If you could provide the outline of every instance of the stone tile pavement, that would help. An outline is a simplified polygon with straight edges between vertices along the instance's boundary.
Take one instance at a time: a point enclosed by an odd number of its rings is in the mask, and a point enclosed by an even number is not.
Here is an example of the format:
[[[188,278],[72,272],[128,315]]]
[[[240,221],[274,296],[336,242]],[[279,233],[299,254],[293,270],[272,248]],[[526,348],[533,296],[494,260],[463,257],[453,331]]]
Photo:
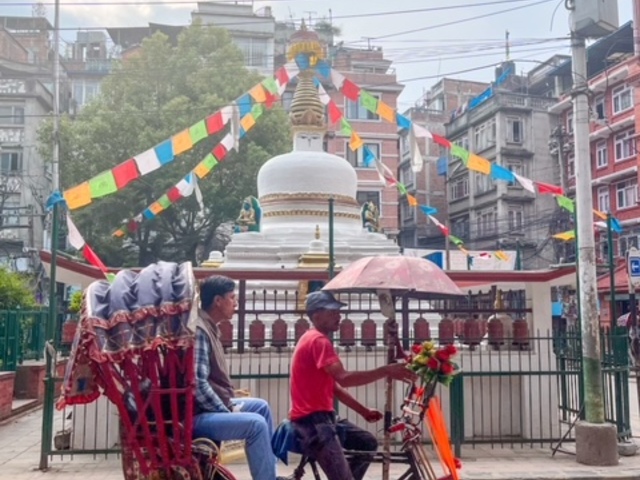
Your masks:
[[[463,480],[588,480],[596,479],[607,480],[640,480],[640,456],[622,457],[617,467],[600,468],[578,465],[573,456],[560,453],[552,458],[549,448],[504,448],[479,447],[462,449],[463,468],[461,474]],[[54,457],[50,463],[51,467],[48,472],[41,472],[37,469],[39,461],[41,421],[41,411],[39,410],[0,425],[0,479],[29,480],[41,479],[46,480],[122,480],[120,461],[117,456],[98,456]],[[630,383],[633,431],[640,436],[640,421],[635,382]],[[246,463],[239,462],[229,466],[239,480],[251,480]],[[381,480],[381,466],[373,464],[365,480]],[[298,459],[293,458],[290,466],[279,465],[279,475],[290,475]],[[404,470],[392,465],[391,478],[398,478]],[[308,473],[305,478],[312,479]]]

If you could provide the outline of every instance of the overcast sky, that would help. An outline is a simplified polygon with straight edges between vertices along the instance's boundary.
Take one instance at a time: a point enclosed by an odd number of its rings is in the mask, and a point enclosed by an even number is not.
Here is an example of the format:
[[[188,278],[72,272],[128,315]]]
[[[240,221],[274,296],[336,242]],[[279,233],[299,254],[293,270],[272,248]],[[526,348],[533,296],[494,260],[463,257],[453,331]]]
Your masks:
[[[333,17],[333,23],[343,31],[340,39],[350,46],[381,46],[394,64],[399,80],[405,87],[399,108],[403,109],[413,104],[421,94],[443,76],[485,81],[493,80],[493,66],[505,58],[504,36],[507,29],[511,34],[511,58],[516,61],[518,71],[528,71],[536,66],[535,61],[543,60],[556,53],[569,53],[568,30],[568,15],[561,0],[424,0],[272,0],[268,1],[255,1],[255,10],[270,4],[277,20]],[[63,39],[74,40],[77,28],[95,27],[138,26],[153,22],[177,25],[188,24],[196,3],[181,0],[133,0],[61,0],[61,26],[66,29],[63,33]],[[0,15],[31,15],[32,0],[0,0]],[[619,3],[620,25],[632,19],[631,0],[623,0]],[[47,16],[53,23],[53,0],[42,0],[47,11]],[[424,10],[428,8],[433,11],[413,12],[367,16],[361,15],[408,10]],[[514,11],[491,15],[504,10]]]

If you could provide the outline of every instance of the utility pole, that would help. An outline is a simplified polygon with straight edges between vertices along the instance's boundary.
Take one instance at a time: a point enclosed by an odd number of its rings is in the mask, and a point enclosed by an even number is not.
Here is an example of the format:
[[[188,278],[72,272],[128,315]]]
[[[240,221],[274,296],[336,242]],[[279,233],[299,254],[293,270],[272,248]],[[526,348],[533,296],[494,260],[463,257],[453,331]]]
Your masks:
[[[45,330],[45,356],[46,362],[45,385],[45,394],[43,407],[42,424],[41,451],[39,469],[44,470],[48,469],[49,454],[52,448],[53,432],[53,418],[55,383],[56,370],[55,339],[57,334],[58,316],[56,301],[57,289],[56,273],[57,261],[57,249],[59,229],[60,203],[54,203],[51,213],[51,234],[50,238],[51,258],[49,281],[49,313]],[[60,66],[59,59],[60,23],[59,0],[55,0],[54,13],[53,54],[53,116],[52,191],[56,192],[60,189],[59,180],[59,165],[60,137],[59,133],[60,119],[60,106],[59,102],[60,94]]]
[[[604,401],[601,366],[600,337],[600,327],[597,296],[595,249],[592,206],[593,204],[589,133],[589,99],[586,42],[586,35],[590,33],[579,20],[587,19],[596,22],[603,22],[603,18],[595,19],[588,19],[587,7],[584,1],[567,0],[566,5],[571,12],[572,24],[571,36],[573,88],[572,92],[573,106],[576,182],[577,228],[579,305],[579,313],[581,325],[582,355],[582,369],[584,384],[584,401],[585,421],[576,424],[576,458],[579,463],[591,465],[618,465],[617,434],[615,425],[605,423]]]

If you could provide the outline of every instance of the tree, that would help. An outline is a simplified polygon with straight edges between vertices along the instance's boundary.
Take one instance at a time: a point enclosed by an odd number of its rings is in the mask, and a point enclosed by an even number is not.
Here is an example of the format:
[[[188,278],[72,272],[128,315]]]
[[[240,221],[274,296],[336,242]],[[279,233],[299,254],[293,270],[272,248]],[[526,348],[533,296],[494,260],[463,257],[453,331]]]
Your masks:
[[[245,69],[242,53],[234,46],[225,30],[195,24],[183,31],[176,46],[172,47],[167,37],[159,33],[145,40],[135,55],[123,61],[101,86],[101,94],[74,119],[67,117],[61,121],[61,179],[63,189],[78,184],[161,142],[228,104],[252,87],[261,78]],[[131,184],[122,191],[99,200],[81,211],[73,212],[74,221],[87,241],[110,266],[146,265],[160,259],[196,261],[197,251],[209,252],[215,242],[215,232],[220,225],[237,218],[243,197],[256,194],[256,178],[259,168],[267,159],[290,149],[289,125],[283,110],[279,107],[265,113],[241,141],[240,152],[232,152],[200,184],[206,208],[202,214],[194,198],[182,200],[151,221],[144,220],[136,233],[125,241],[111,238],[112,232],[163,194],[197,164],[219,141],[222,134],[203,140],[191,151],[178,157],[171,163]],[[42,154],[48,155],[52,128],[48,123],[40,131]]]
[[[20,274],[11,272],[0,266],[0,310],[12,310],[17,308],[26,309],[33,307],[35,305],[35,301],[33,293],[29,286],[27,278]]]

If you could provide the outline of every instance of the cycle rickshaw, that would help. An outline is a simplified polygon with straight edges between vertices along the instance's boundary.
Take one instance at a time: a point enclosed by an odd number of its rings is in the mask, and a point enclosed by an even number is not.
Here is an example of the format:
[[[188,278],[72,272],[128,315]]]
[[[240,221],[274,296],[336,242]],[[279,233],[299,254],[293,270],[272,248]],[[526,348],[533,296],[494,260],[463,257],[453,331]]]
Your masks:
[[[124,480],[235,480],[233,474],[220,463],[220,446],[209,439],[192,439],[193,400],[195,375],[194,354],[194,335],[199,301],[197,283],[190,263],[178,264],[161,262],[145,268],[138,273],[122,270],[111,283],[105,280],[92,283],[84,293],[81,316],[57,407],[90,403],[103,394],[116,406],[120,419],[120,437]],[[400,480],[433,480],[437,478],[425,454],[421,440],[423,418],[429,418],[433,436],[448,478],[457,479],[457,469],[446,438],[446,431],[433,396],[436,381],[419,388],[412,386],[408,393],[400,416],[387,425],[388,434],[400,431],[403,442],[401,451],[396,453],[377,452],[373,461],[407,463],[408,469]],[[318,479],[313,460],[304,456],[293,477],[300,480],[307,464],[311,464]],[[359,452],[345,452],[350,456]]]

